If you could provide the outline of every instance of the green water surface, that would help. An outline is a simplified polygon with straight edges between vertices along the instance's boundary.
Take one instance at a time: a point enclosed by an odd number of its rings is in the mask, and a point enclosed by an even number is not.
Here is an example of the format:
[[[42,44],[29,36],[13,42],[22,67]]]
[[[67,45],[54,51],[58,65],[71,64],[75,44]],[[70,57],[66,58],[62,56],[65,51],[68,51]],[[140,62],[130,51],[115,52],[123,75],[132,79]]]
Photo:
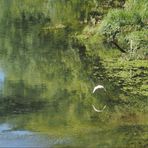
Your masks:
[[[77,32],[81,32],[83,26],[79,22],[86,16],[92,6],[88,3],[82,0],[0,0],[0,147],[59,147],[75,147],[120,148],[124,147],[131,148],[144,148],[148,147],[148,121],[146,112],[130,112],[129,107],[127,102],[115,101],[122,97],[120,90],[108,82],[107,78],[104,73],[105,70],[98,59],[92,56],[87,56],[81,52],[79,48],[73,44],[72,36]],[[92,95],[93,88],[97,83],[106,86],[107,92],[101,90]],[[107,106],[103,113],[98,113],[93,110],[92,103],[98,108],[102,108],[105,104]],[[94,79],[93,74],[96,65],[99,66],[100,79]]]

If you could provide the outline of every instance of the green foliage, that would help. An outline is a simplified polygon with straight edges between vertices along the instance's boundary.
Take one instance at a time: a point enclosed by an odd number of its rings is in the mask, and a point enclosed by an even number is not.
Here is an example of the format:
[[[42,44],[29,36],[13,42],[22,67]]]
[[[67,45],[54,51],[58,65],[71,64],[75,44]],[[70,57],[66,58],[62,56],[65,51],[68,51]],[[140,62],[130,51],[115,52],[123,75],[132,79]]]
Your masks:
[[[148,42],[147,44],[148,38],[148,30],[142,30],[140,31],[136,31],[132,32],[128,35],[126,36],[127,40],[134,42],[132,44],[133,47],[131,47],[135,50],[138,50],[140,47],[141,51],[142,49],[145,50],[145,54],[147,54],[148,53],[147,48],[148,50]]]
[[[147,132],[147,120],[146,115],[142,112],[147,111],[147,94],[148,96],[147,77],[148,73],[147,69],[148,65],[146,60],[125,60],[119,57],[121,53],[116,50],[108,50],[102,44],[103,37],[96,34],[98,27],[88,26],[84,29],[84,34],[76,36],[80,44],[74,47],[70,38],[71,30],[66,30],[64,22],[69,22],[70,26],[82,19],[86,18],[89,12],[97,1],[101,8],[101,3],[106,3],[108,10],[111,3],[111,8],[121,3],[117,0],[102,1],[104,0],[40,0],[0,0],[1,11],[0,16],[1,20],[0,25],[0,69],[4,74],[4,80],[0,82],[0,110],[1,120],[6,117],[5,121],[14,125],[14,129],[19,131],[24,129],[37,132],[34,134],[39,134],[40,132],[49,134],[50,141],[53,138],[59,137],[59,147],[131,147],[146,147],[148,137]],[[108,41],[112,40],[111,36],[114,36],[120,43],[127,44],[127,48],[130,48],[131,55],[139,49],[144,51],[147,46],[146,44],[147,36],[146,28],[141,29],[146,20],[143,13],[137,13],[133,19],[133,14],[120,10],[110,11],[107,17],[110,24],[106,24],[106,33]],[[93,88],[97,83],[104,85],[108,92],[101,91],[91,94]],[[46,23],[45,19],[50,19],[53,26],[49,27],[48,21],[46,28],[54,31],[48,31],[43,34],[39,34],[40,30]],[[92,103],[98,108],[102,108],[105,103],[107,106],[103,113],[98,114],[92,108]],[[12,131],[1,132],[2,136],[8,132],[15,135],[12,128]],[[69,137],[70,141],[65,144],[64,137]],[[74,24],[75,30],[79,31],[77,26]],[[18,113],[21,115],[11,116]],[[64,142],[63,146],[60,141]],[[130,6],[126,6],[126,10]],[[130,42],[132,39],[132,47]],[[13,121],[9,120],[13,117]]]
[[[123,7],[123,6],[125,2],[125,0],[95,0],[99,3],[97,4],[103,3],[101,4],[105,6],[103,7],[108,7],[112,8]]]
[[[147,16],[146,18],[148,11],[147,12],[148,6],[148,2],[146,1],[134,1],[136,2],[131,1],[127,1],[124,9],[120,9],[110,10],[109,12],[102,22],[99,28],[99,32],[104,36],[106,41],[110,43],[113,41],[117,43],[125,50],[127,51],[131,49],[130,43],[132,39],[133,44],[132,48],[136,50],[139,50],[140,52],[137,52],[137,56],[139,53],[142,54],[146,54],[146,49],[148,48],[147,37],[148,32],[147,29],[148,25],[147,20]],[[132,8],[131,6],[132,4]],[[130,12],[129,10],[130,8]]]
[[[91,9],[91,8],[95,6],[91,1],[69,0],[59,0],[55,2],[55,0],[37,0],[33,1],[27,0],[7,0],[9,1],[2,0],[1,5],[5,8],[5,12],[4,14],[6,18],[9,18],[9,21],[23,22],[23,23],[27,22],[36,23],[40,23],[44,24],[49,23],[57,24],[62,22],[70,23],[72,24],[77,22],[79,20],[77,19],[82,19],[87,18],[87,14]],[[4,6],[8,5],[7,6],[7,7]],[[3,10],[2,13],[4,12]]]
[[[144,98],[148,96],[147,91],[148,93],[147,82],[148,82],[147,79],[148,73],[147,68],[148,70],[148,65],[147,61],[143,60],[130,61],[126,60],[126,62],[124,59],[120,58],[121,59],[112,59],[112,61],[108,62],[108,59],[104,60],[103,63],[103,64],[106,68],[106,70],[110,80],[118,86],[126,94],[130,92],[130,94],[132,94],[138,96],[144,96]],[[133,100],[128,100],[131,101]]]

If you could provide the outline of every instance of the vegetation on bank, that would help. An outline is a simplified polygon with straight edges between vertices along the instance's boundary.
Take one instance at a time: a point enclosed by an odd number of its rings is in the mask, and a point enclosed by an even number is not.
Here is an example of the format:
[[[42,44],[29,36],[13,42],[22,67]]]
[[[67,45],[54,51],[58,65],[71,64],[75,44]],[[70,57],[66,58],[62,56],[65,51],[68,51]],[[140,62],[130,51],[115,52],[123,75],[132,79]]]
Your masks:
[[[147,44],[148,38],[148,19],[147,21],[148,15],[148,3],[146,0],[140,1],[142,2],[130,0],[125,3],[125,8],[123,9],[117,9],[109,11],[109,12],[105,18],[104,18],[99,27],[99,32],[104,36],[104,40],[111,45],[116,47],[123,52],[127,52],[132,51],[137,56],[134,58],[138,58],[140,59],[145,57],[148,53],[147,49],[148,47],[148,42]]]
[[[147,122],[148,103],[147,99],[148,93],[147,81],[148,71],[147,53],[146,16],[147,1],[129,0],[127,1],[121,0],[38,0],[34,1],[30,0],[1,0],[2,5],[0,5],[1,9],[0,18],[2,18],[0,30],[0,66],[2,71],[5,75],[5,80],[1,81],[0,98],[0,115],[3,116],[16,114],[20,114],[17,121],[18,129],[26,128],[26,130],[47,132],[51,135],[61,135],[78,136],[80,143],[73,147],[88,145],[89,147],[101,146],[109,147],[111,146],[120,147],[124,145],[127,147],[146,147],[148,138],[147,133]],[[101,91],[92,94],[92,87],[99,83],[107,89],[107,92]],[[132,11],[137,11],[135,16],[139,14],[141,20],[144,24],[144,27],[140,26],[136,18],[132,18],[135,14],[129,10],[132,4]],[[102,108],[105,104],[107,107],[101,115],[97,113],[93,110],[92,103],[98,108]],[[84,25],[86,25],[82,33],[80,32]],[[107,27],[110,22],[110,28]],[[141,40],[138,43],[137,38]],[[27,114],[22,116],[23,112]]]
[[[72,41],[65,41],[69,39],[69,34],[72,34],[70,29],[74,29],[78,31],[73,37],[77,45],[74,47],[73,52],[78,46],[79,50],[79,55],[82,60],[88,55],[88,61],[84,60],[87,64],[90,59],[94,60],[96,56],[101,59],[100,62],[106,71],[104,77],[107,77],[109,81],[116,86],[120,86],[121,90],[127,94],[127,92],[133,95],[147,97],[148,90],[147,85],[148,66],[147,61],[147,50],[148,46],[147,39],[148,35],[147,26],[148,25],[147,16],[148,2],[145,0],[141,1],[135,0],[109,0],[83,0],[85,1],[77,0],[69,0],[57,1],[55,6],[55,0],[46,1],[38,0],[35,2],[27,0],[23,1],[16,0],[14,1],[9,1],[7,8],[2,16],[3,22],[2,26],[6,29],[5,33],[10,34],[12,31],[10,42],[12,42],[15,36],[19,34],[21,39],[21,34],[24,33],[27,39],[24,39],[24,44],[30,44],[30,50],[32,50],[32,44],[36,43],[40,48],[40,44],[44,44],[43,40],[47,40],[46,44],[50,44],[51,37],[57,44],[48,45],[48,49],[50,47],[55,48],[55,46],[64,53],[66,53],[65,48],[67,48]],[[34,32],[34,39],[29,38],[25,32],[26,29],[31,30],[30,23]],[[87,71],[93,71],[94,79],[98,79],[101,77],[98,70],[94,68],[95,70],[90,69]],[[34,56],[39,49],[34,49]],[[85,25],[84,30],[80,33],[81,28]],[[21,42],[16,45],[25,46]],[[60,38],[65,35],[68,39]],[[8,50],[8,46],[13,47],[7,43],[6,39],[7,48]],[[100,66],[97,62],[95,66],[99,67]],[[5,1],[3,0],[3,5],[5,5]],[[16,28],[22,28],[22,31]],[[14,33],[14,28],[16,29]]]
[[[147,81],[148,73],[148,61],[147,63],[148,55],[148,19],[147,21],[148,15],[148,1],[144,0],[140,1],[132,0],[127,0],[123,7],[108,10],[108,13],[104,15],[103,19],[99,22],[97,24],[93,24],[89,23],[83,30],[82,34],[77,35],[78,43],[85,46],[87,55],[99,56],[101,60],[101,64],[103,65],[106,70],[106,76],[108,76],[108,80],[112,83],[119,87],[123,91],[125,96],[127,95],[136,96],[141,96],[141,98],[147,98],[148,94],[148,79]],[[99,78],[99,73],[96,69],[95,76]]]

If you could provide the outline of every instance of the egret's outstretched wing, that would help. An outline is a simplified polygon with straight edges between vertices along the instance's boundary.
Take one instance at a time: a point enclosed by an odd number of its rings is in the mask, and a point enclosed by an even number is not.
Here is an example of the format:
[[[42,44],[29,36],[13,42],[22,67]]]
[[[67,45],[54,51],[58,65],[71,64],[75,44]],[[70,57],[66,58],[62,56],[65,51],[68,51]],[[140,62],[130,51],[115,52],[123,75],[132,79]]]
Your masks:
[[[98,88],[94,87],[93,92],[94,93],[97,89]]]
[[[106,107],[106,105],[104,106],[102,110],[96,109],[94,105],[92,105],[93,109],[97,112],[103,112],[103,111]]]
[[[104,89],[106,92],[106,88],[105,90],[104,86],[100,85],[98,85],[94,87],[93,92],[93,93],[98,89]]]

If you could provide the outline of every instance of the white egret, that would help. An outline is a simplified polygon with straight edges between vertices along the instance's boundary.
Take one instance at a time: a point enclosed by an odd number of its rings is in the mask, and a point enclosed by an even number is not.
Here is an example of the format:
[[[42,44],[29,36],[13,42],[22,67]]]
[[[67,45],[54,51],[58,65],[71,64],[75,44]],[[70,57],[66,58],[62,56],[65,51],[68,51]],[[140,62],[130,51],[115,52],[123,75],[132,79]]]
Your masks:
[[[102,111],[106,108],[106,104],[102,109],[103,110],[97,109],[96,109],[94,105],[92,105],[93,109],[97,112],[104,112]]]
[[[106,88],[105,90],[104,86],[100,85],[98,85],[94,87],[93,92],[93,93],[98,89],[104,89],[106,92]]]
[[[93,92],[93,93],[98,89],[104,89],[106,92],[106,88],[105,90],[104,86],[100,85],[98,85],[94,87]],[[106,107],[106,105],[101,109],[103,110],[97,109],[96,109],[94,105],[92,105],[93,109],[97,112],[103,112]]]

